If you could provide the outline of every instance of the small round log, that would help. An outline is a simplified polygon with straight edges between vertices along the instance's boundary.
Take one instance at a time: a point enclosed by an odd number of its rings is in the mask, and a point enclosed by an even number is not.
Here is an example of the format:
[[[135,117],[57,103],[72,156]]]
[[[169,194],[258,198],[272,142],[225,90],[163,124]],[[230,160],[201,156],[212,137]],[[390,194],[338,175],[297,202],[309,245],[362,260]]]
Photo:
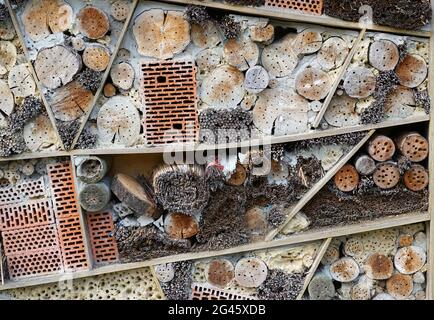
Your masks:
[[[205,49],[208,48],[213,48],[217,46],[222,40],[221,35],[217,27],[214,22],[210,21],[206,21],[205,23],[201,24],[193,23],[191,26],[191,37],[192,41],[197,47]]]
[[[74,13],[72,8],[69,4],[65,3],[61,5],[57,5],[56,1],[52,1],[52,5],[49,8],[47,15],[48,25],[53,33],[57,33],[64,32],[71,28],[74,21]]]
[[[394,187],[399,183],[400,179],[400,175],[398,166],[394,163],[389,162],[385,162],[378,165],[376,170],[373,174],[373,180],[376,186],[382,189],[390,189]]]
[[[412,115],[415,111],[416,104],[413,89],[407,88],[403,86],[397,86],[391,90],[387,97],[384,109],[385,109],[385,112],[389,118],[394,118],[403,119],[408,117]]]
[[[235,171],[227,181],[226,183],[229,185],[234,186],[239,186],[243,185],[247,177],[247,173],[246,168],[242,165],[238,163],[236,166],[236,167]]]
[[[169,263],[165,264],[160,264],[156,266],[155,267],[155,272],[156,276],[160,282],[166,283],[171,281],[174,277],[175,273],[172,263]]]
[[[0,41],[0,75],[4,75],[5,74],[12,69],[12,67],[16,64],[17,58],[17,50],[15,46],[12,42],[8,41]]]
[[[293,35],[287,35],[282,39],[271,44],[265,47],[262,52],[261,59],[263,67],[269,72],[269,74],[275,77],[284,77],[290,75],[294,71],[297,66],[299,62],[298,54],[293,48]]]
[[[360,117],[356,110],[356,104],[357,100],[346,95],[342,95],[340,96],[334,96],[331,101],[324,115],[324,118],[328,124],[337,127],[353,126],[359,124],[360,120]]]
[[[426,78],[428,74],[428,69],[427,65],[425,61],[421,56],[415,55],[407,55],[398,65],[395,70],[401,85],[411,88],[415,88],[419,86]]]
[[[245,76],[244,86],[247,92],[254,94],[260,93],[261,92],[266,89],[269,83],[269,77],[268,73],[264,67],[260,66],[255,66],[248,69]]]
[[[403,234],[398,237],[398,241],[397,242],[399,247],[407,247],[412,245],[414,240],[412,235],[410,234]]]
[[[77,15],[77,22],[78,30],[84,35],[90,39],[96,40],[104,37],[110,29],[110,25],[109,20],[107,16],[103,11],[98,8],[91,6],[87,6],[82,8]]]
[[[110,74],[113,84],[114,85],[119,88],[123,90],[129,90],[132,86],[134,82],[135,75],[133,67],[128,63],[124,62],[122,62],[118,64],[113,66],[110,72]]]
[[[360,300],[364,301],[372,299],[371,298],[371,285],[368,283],[370,282],[366,276],[362,276],[358,281],[351,289],[350,294],[351,300]]]
[[[369,176],[369,175],[373,174],[376,169],[376,164],[374,160],[370,156],[366,155],[359,155],[355,161],[355,167],[358,173],[365,176]]]
[[[27,64],[22,64],[13,67],[10,71],[8,77],[8,84],[16,98],[19,97],[24,98],[35,94],[36,90],[36,84]]]
[[[165,231],[171,238],[176,239],[187,239],[192,237],[196,235],[199,230],[199,226],[197,221],[195,217],[187,215],[180,213],[169,213],[164,220],[164,227]]]
[[[89,212],[97,212],[103,210],[107,205],[110,200],[111,195],[109,186],[103,182],[92,184],[83,184],[83,185],[78,194],[78,199],[80,204],[83,209]]]
[[[383,135],[379,135],[372,139],[371,139],[368,145],[368,152],[371,157],[376,161],[383,162],[391,159],[395,153],[396,149],[395,144],[392,139]]]
[[[325,41],[317,55],[317,60],[321,67],[325,70],[333,70],[342,66],[349,52],[349,49],[346,43],[342,38],[338,37],[331,37]]]
[[[352,191],[357,188],[359,181],[359,175],[355,167],[349,164],[347,164],[339,170],[336,174],[334,178],[334,182],[337,188],[342,191],[344,192],[348,192]]]
[[[7,83],[0,79],[0,108],[1,112],[7,115],[10,115],[14,109],[14,97]]]
[[[362,241],[356,236],[357,237],[352,237],[345,242],[344,247],[344,251],[345,255],[352,257],[354,257],[361,256],[364,252],[364,246]]]
[[[82,182],[89,183],[94,183],[98,182],[104,178],[108,171],[109,166],[106,160],[99,157],[93,156],[87,156],[80,164],[77,169],[77,176]]]
[[[429,149],[429,145],[428,140],[418,133],[416,132],[408,132],[400,135],[396,140],[397,147],[400,152],[408,159],[413,162],[420,162],[424,160],[428,157]]]
[[[330,273],[333,279],[337,281],[345,283],[346,282],[350,282],[355,280],[359,276],[360,272],[359,266],[355,260],[349,257],[345,257],[333,263],[330,267]]]
[[[268,269],[266,264],[262,260],[257,258],[252,257],[250,258],[244,258],[238,261],[235,267],[235,279],[238,284],[243,287],[251,288],[258,287],[265,281],[268,273]]]
[[[423,166],[419,165],[413,165],[410,169],[405,172],[403,180],[405,185],[408,189],[416,192],[420,191],[424,189],[428,186],[429,182],[429,177],[428,172]]]
[[[229,39],[225,44],[223,50],[223,56],[227,63],[232,66],[235,67],[241,71],[244,71],[256,65],[258,61],[259,57],[259,48],[257,44],[252,41],[248,39]]]
[[[264,27],[260,26],[251,26],[249,29],[250,40],[260,43],[267,44],[271,43],[274,37],[274,27],[272,24],[268,24],[268,25]]]
[[[30,162],[24,162],[21,167],[21,171],[25,176],[29,177],[35,172],[35,168],[33,164]]]
[[[85,50],[86,46],[86,44],[83,38],[78,36],[77,37],[73,37],[71,40],[71,44],[73,49],[79,52]]]
[[[218,67],[219,66],[222,59],[222,54],[218,49],[214,48],[212,49],[206,49],[202,51],[197,54],[195,60],[200,72],[208,72]]]
[[[387,280],[386,285],[387,292],[394,298],[400,300],[402,300],[408,298],[411,294],[413,290],[413,283],[412,278],[411,276],[397,273]]]
[[[103,92],[105,97],[109,98],[115,96],[116,94],[116,88],[113,84],[109,83],[107,83],[104,87]]]
[[[381,71],[389,71],[394,69],[398,63],[400,57],[399,50],[396,44],[389,40],[379,40],[381,41],[376,41],[370,45],[369,52],[369,61],[372,66],[377,69]]]
[[[426,255],[425,251],[421,248],[417,246],[409,246],[407,247],[403,247],[399,249],[395,255],[394,261],[396,269],[403,274],[413,274],[420,270],[424,266],[426,262]]]
[[[34,152],[43,150],[52,146],[57,143],[57,137],[54,129],[49,118],[42,114],[33,119],[24,126],[23,134],[26,145],[30,151]]]
[[[128,1],[124,0],[117,0],[119,1],[114,2],[111,7],[111,16],[117,21],[125,21],[128,16],[130,12],[130,6]]]
[[[335,295],[336,291],[331,277],[323,273],[319,273],[314,276],[309,284],[308,289],[309,296],[310,300],[331,300]]]
[[[87,46],[83,54],[83,62],[85,66],[92,70],[100,72],[106,69],[110,61],[110,52],[107,47],[99,44],[92,44]]]
[[[318,32],[314,31],[306,30],[297,35],[294,41],[293,46],[295,51],[299,54],[312,54],[316,52],[321,49],[323,43],[322,40],[322,35]]]
[[[296,78],[295,82],[295,86],[298,93],[304,97],[310,100],[321,100],[325,98],[328,94],[332,86],[332,82],[328,74],[322,70],[311,67],[308,67],[299,73]]]
[[[234,278],[235,274],[234,267],[230,261],[226,259],[217,259],[212,261],[208,264],[205,272],[207,280],[210,284],[220,288],[225,288],[230,285]]]
[[[340,249],[335,246],[329,246],[324,254],[324,255],[321,261],[321,264],[325,266],[330,265],[339,259],[340,254],[339,250]]]
[[[344,81],[344,88],[347,94],[351,97],[361,99],[369,97],[375,91],[376,85],[376,78],[372,71],[366,68],[362,67],[355,67],[347,72]]]
[[[374,253],[369,256],[365,262],[364,269],[367,275],[370,279],[379,280],[384,280],[388,279],[392,276],[394,269],[392,260],[388,256],[378,253]]]

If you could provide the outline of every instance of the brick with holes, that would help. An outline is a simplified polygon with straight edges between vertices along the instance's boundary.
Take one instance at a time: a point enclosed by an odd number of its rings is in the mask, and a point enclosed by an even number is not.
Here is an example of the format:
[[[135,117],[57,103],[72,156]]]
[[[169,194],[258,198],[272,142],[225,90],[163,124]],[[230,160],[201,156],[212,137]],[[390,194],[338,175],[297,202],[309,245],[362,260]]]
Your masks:
[[[299,11],[310,14],[321,15],[323,11],[323,0],[265,0],[265,6],[277,8],[289,9]]]
[[[43,177],[39,177],[41,178],[33,180],[28,180],[21,182],[14,186],[9,185],[5,187],[0,187],[0,202],[2,205],[6,204],[17,203],[21,202],[25,200],[45,196],[46,192]]]
[[[144,114],[143,118],[144,136],[147,144],[156,144],[179,143],[193,142],[197,141],[199,131],[198,122],[197,105],[196,68],[193,61],[172,61],[148,62],[143,62],[141,66],[142,77],[141,78],[141,92],[144,104]]]
[[[100,212],[96,213],[87,213],[87,222],[92,250],[93,255],[95,262],[100,263],[114,262],[118,260],[118,253],[117,244],[114,235],[113,236],[114,226],[112,216],[110,212]]]
[[[255,300],[254,298],[233,293],[216,288],[210,286],[197,283],[193,283],[192,288],[191,299],[194,300]]]

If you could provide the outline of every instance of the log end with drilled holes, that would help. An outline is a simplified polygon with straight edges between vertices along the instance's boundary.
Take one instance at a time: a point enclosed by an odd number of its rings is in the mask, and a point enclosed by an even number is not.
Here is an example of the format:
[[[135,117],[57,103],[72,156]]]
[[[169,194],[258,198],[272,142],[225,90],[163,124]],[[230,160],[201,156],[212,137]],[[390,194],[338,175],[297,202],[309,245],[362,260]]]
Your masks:
[[[207,281],[211,284],[217,287],[221,288],[225,288],[231,283],[235,276],[234,267],[230,261],[225,259],[217,259],[212,261],[207,265],[206,274]]]
[[[428,140],[418,133],[416,131],[411,133],[406,133],[401,135],[397,140],[397,146],[400,152],[408,159],[413,162],[420,162],[424,160],[428,157],[429,149],[429,145]]]
[[[429,176],[428,172],[423,166],[419,165],[413,165],[410,169],[405,172],[403,177],[405,186],[410,190],[415,191],[415,192],[420,191],[424,189],[428,186],[429,182]]]
[[[400,179],[400,173],[397,164],[390,162],[385,162],[378,165],[376,170],[373,175],[373,180],[376,186],[382,189],[390,189],[394,187],[399,183]]]
[[[344,192],[348,192],[352,191],[357,188],[357,186],[359,182],[359,175],[355,167],[349,164],[347,164],[339,170],[336,174],[334,178],[334,182],[337,188],[342,191]]]
[[[382,135],[378,135],[369,142],[368,148],[368,152],[371,157],[376,161],[383,162],[391,159],[394,154],[396,149],[393,140],[386,136]]]

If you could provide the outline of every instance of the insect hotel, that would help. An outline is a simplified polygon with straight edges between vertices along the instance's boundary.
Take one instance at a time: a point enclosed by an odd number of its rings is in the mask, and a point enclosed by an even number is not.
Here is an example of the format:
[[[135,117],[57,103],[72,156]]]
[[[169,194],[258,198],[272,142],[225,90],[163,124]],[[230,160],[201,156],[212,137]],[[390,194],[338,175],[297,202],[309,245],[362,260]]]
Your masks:
[[[433,298],[433,230],[430,223],[434,210],[432,146],[431,101],[434,91],[432,8],[429,0],[398,1],[360,0],[162,0],[0,0],[0,297],[6,299],[148,299],[191,300],[429,300]]]

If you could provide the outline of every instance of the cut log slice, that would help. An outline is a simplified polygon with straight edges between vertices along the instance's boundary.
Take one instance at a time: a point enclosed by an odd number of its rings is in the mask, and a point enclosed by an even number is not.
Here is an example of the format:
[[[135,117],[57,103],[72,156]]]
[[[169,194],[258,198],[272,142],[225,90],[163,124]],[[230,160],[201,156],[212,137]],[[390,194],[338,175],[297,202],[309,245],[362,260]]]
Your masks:
[[[250,26],[249,31],[250,39],[253,41],[266,44],[271,43],[274,37],[274,27],[272,24],[268,24],[268,25],[264,27],[260,26]]]
[[[372,300],[395,300],[395,298],[393,298],[390,294],[386,293],[380,293],[376,295]]]
[[[328,276],[322,273],[319,273],[314,276],[309,284],[308,289],[309,296],[310,300],[330,300],[334,297],[336,292],[332,279]]]
[[[49,103],[56,119],[63,121],[72,121],[77,119],[87,113],[91,106],[92,101],[94,97],[91,91],[85,88],[79,83],[77,81],[73,81],[65,86],[60,88],[56,90],[50,98]]]
[[[376,161],[383,162],[391,159],[395,153],[396,149],[395,144],[392,139],[386,136],[382,135],[377,135],[375,138],[371,139],[368,145],[368,152],[371,157]]]
[[[47,10],[45,1],[41,0],[34,1],[27,1],[22,17],[23,22],[24,26],[25,32],[32,40],[36,42],[44,39],[51,34],[47,22]]]
[[[394,269],[392,260],[388,256],[378,253],[374,253],[369,256],[365,262],[364,269],[367,275],[370,279],[379,280],[385,280],[390,278],[393,274]]]
[[[128,63],[124,62],[122,62],[112,67],[110,74],[113,84],[117,87],[123,90],[129,90],[132,86],[134,82],[135,75],[133,67]]]
[[[87,156],[80,164],[77,168],[77,176],[82,182],[87,183],[94,183],[98,182],[103,179],[107,172],[109,168],[107,161],[99,157],[93,156]]]
[[[396,44],[389,40],[379,40],[381,41],[376,41],[370,45],[369,52],[369,61],[372,66],[377,69],[381,71],[391,71],[395,68],[399,61],[400,55],[399,50]]]
[[[322,69],[327,70],[325,71],[333,70],[342,66],[349,52],[349,49],[346,43],[342,38],[338,37],[331,37],[324,42],[320,50],[317,55],[317,60]]]
[[[329,246],[326,251],[321,261],[321,264],[325,266],[330,265],[339,259],[340,253],[338,248],[334,246]]]
[[[25,176],[29,177],[35,172],[35,168],[33,164],[30,162],[25,162],[27,163],[23,163],[21,167],[21,171]]]
[[[7,72],[11,70],[14,65],[16,64],[17,58],[17,50],[15,46],[12,42],[8,41],[0,41],[0,75],[5,75]]]
[[[387,280],[386,285],[387,292],[394,298],[400,300],[402,300],[408,298],[411,294],[413,290],[413,284],[412,277],[408,275],[400,274],[394,274],[391,278]]]
[[[229,65],[233,66],[242,71],[244,71],[256,65],[258,61],[259,57],[259,49],[258,45],[254,42],[248,39],[230,39],[225,43],[223,51],[223,56],[226,61]]]
[[[98,8],[91,6],[87,6],[82,8],[77,15],[77,22],[78,30],[84,35],[90,39],[94,39],[93,40],[102,38],[106,35],[110,28],[110,24],[107,15],[103,11]]]
[[[413,236],[410,234],[403,234],[399,236],[397,242],[399,247],[407,247],[412,245],[413,243]]]
[[[110,61],[110,56],[111,58],[110,52],[108,48],[102,45],[98,44],[91,44],[84,50],[83,57],[83,62],[85,66],[92,70],[100,72],[104,71],[107,67]]]
[[[362,256],[365,251],[363,243],[360,238],[356,236],[357,237],[352,237],[345,242],[344,247],[344,251],[345,255],[352,257],[355,257]]]
[[[165,12],[160,9],[152,9],[142,12],[135,20],[133,26],[133,34],[136,40],[138,53],[141,55],[161,59],[168,59],[173,57],[184,50],[190,42],[190,29],[188,21],[184,17],[184,12],[170,11]]]
[[[261,132],[268,135],[272,134],[276,119],[282,116],[282,120],[295,119],[291,126],[281,127],[280,133],[285,132],[288,134],[305,132],[307,129],[307,122],[308,120],[307,113],[309,109],[309,104],[307,100],[292,90],[276,89],[267,89],[260,93],[254,109],[253,110],[253,123]],[[279,123],[283,124],[284,120]]]
[[[115,196],[126,205],[137,213],[156,219],[159,219],[160,214],[158,210],[154,210],[155,206],[154,201],[150,198],[141,184],[135,179],[127,175],[119,173],[115,175],[112,180],[111,185],[111,189]]]
[[[102,210],[106,207],[110,200],[111,194],[110,189],[106,183],[100,182],[101,183],[89,184],[84,184],[80,190],[78,196],[79,203],[83,209],[89,212],[97,212]]]
[[[119,0],[115,2],[114,2],[111,7],[111,16],[117,21],[122,21],[126,20],[130,12],[130,6],[127,0]]]
[[[207,265],[205,273],[207,280],[210,284],[220,288],[225,288],[231,284],[235,276],[234,267],[230,261],[226,259],[217,259],[212,261]]]
[[[289,76],[294,71],[297,66],[299,61],[297,53],[292,49],[293,39],[293,35],[288,35],[281,40],[276,42],[275,42],[268,46],[263,49],[261,57],[262,64],[265,69],[269,72],[269,74],[275,77],[282,77]]]
[[[238,284],[243,287],[251,288],[258,287],[265,281],[268,273],[268,269],[266,264],[262,260],[257,258],[252,257],[250,258],[244,258],[238,261],[235,267],[235,279]]]
[[[330,267],[330,273],[333,279],[340,282],[349,282],[353,281],[358,277],[360,273],[360,269],[356,261],[349,257],[344,257],[333,263]]]
[[[214,49],[205,49],[197,54],[195,60],[198,67],[201,72],[208,72],[218,67],[219,66],[222,59],[222,54],[218,51]]]
[[[222,40],[221,35],[217,27],[213,21],[207,21],[202,24],[193,23],[191,26],[191,38],[193,42],[197,47],[205,49],[208,48],[213,48],[217,46]]]
[[[428,73],[428,69],[427,65],[425,61],[421,56],[415,55],[407,55],[398,65],[395,70],[399,80],[400,84],[407,87],[412,88],[418,87],[426,78]]]
[[[385,112],[389,118],[396,118],[401,119],[406,118],[411,116],[415,111],[416,104],[413,91],[412,89],[401,86],[397,86],[391,90],[387,97],[385,107]]]
[[[160,264],[156,266],[155,267],[155,272],[157,279],[161,282],[165,283],[169,282],[174,278],[175,274],[175,272],[172,263],[168,263],[166,264]]]
[[[332,126],[337,127],[354,126],[360,123],[360,117],[356,110],[356,106],[357,100],[346,95],[339,96],[334,96],[331,101],[324,115],[326,122]]]
[[[199,226],[197,221],[195,217],[187,215],[180,213],[169,213],[164,220],[164,227],[165,231],[171,238],[178,239],[187,239],[192,237],[196,235],[199,230]]]
[[[235,186],[239,186],[243,185],[247,177],[247,172],[244,166],[238,163],[236,166],[236,170],[235,171],[231,176],[227,182],[228,185]]]
[[[35,70],[39,79],[44,86],[50,89],[55,89],[72,81],[73,78],[81,68],[81,58],[66,47],[59,45],[50,48],[42,49],[37,55],[35,63]]]
[[[297,54],[312,54],[320,50],[323,44],[322,39],[322,35],[318,32],[309,30],[305,30],[297,35],[295,39],[293,44],[294,50]]]
[[[253,235],[264,235],[267,230],[267,226],[266,215],[264,211],[264,210],[259,207],[254,207],[246,211],[245,218],[245,220],[248,231]]]
[[[12,23],[10,19],[6,19],[1,21],[0,22],[0,39],[3,40],[13,40],[15,37],[15,30]]]
[[[351,300],[363,300],[361,301],[370,300],[371,298],[371,285],[368,283],[370,282],[366,276],[362,276],[358,281],[351,289],[350,294]]]
[[[280,114],[277,118],[274,123],[274,136],[283,136],[298,133],[304,132],[308,130],[308,113],[297,112],[299,113],[288,114],[284,114],[286,113]]]
[[[29,150],[33,152],[40,151],[44,149],[48,148],[57,143],[57,139],[56,134],[48,117],[44,115],[40,115],[28,123],[24,127],[23,134],[25,143]]]
[[[24,98],[35,94],[36,90],[36,85],[33,77],[27,64],[23,64],[15,66],[10,70],[8,77],[8,84],[16,98],[19,97]]]
[[[79,52],[85,50],[86,46],[86,44],[83,38],[81,37],[73,37],[71,40],[71,44],[73,49]]]
[[[0,114],[10,115],[14,109],[14,97],[7,83],[0,79],[0,109],[1,113]]]
[[[328,94],[330,90],[332,85],[332,81],[327,73],[319,69],[311,67],[308,67],[299,73],[296,78],[295,82],[295,86],[298,93],[307,99],[316,101],[324,99]]]
[[[139,137],[141,124],[140,123],[140,116],[137,109],[128,97],[116,96],[111,98],[103,105],[98,114],[97,121],[98,135],[100,140],[105,143],[119,144],[127,146],[133,145]]]
[[[244,77],[243,73],[234,67],[225,65],[211,71],[207,77],[202,82],[200,95],[203,102],[210,106],[218,108],[235,108],[242,100],[245,94],[244,85]]]
[[[415,133],[410,133],[402,134],[397,140],[397,146],[400,152],[408,159],[413,162],[420,162],[424,160],[428,157],[429,149],[429,144],[427,139],[422,136],[418,133],[414,132]]]
[[[426,262],[426,255],[425,251],[421,248],[417,246],[410,246],[404,247],[399,249],[395,255],[394,261],[396,269],[403,274],[413,274],[420,270],[424,266]]]
[[[404,177],[404,183],[407,188],[412,191],[418,192],[424,189],[428,186],[429,182],[429,177],[428,172],[423,166],[419,165],[412,165],[412,166],[409,170],[405,172]]]
[[[52,5],[47,8],[48,9],[47,13],[48,25],[53,33],[57,33],[64,32],[71,28],[74,21],[74,15],[72,7],[68,4],[57,5],[56,1],[51,1]]]
[[[361,99],[369,97],[375,90],[376,86],[376,78],[372,71],[366,68],[362,67],[355,67],[347,72],[344,82],[344,88],[347,94],[351,97]]]
[[[269,80],[269,76],[267,70],[261,66],[255,66],[248,69],[245,76],[244,86],[247,92],[255,94],[259,93],[266,89],[268,86]]]
[[[374,160],[370,156],[366,155],[362,155],[358,157],[357,158],[355,162],[355,167],[358,173],[362,175],[367,176],[371,175],[376,169],[376,164]]]
[[[394,187],[399,183],[400,179],[400,175],[398,166],[393,163],[388,162],[384,163],[380,163],[377,168],[373,175],[373,181],[379,188],[384,189],[390,189]]]
[[[114,85],[110,83],[107,83],[104,87],[104,88],[103,92],[105,97],[109,98],[115,96],[116,94],[116,89]]]
[[[344,192],[348,192],[352,191],[357,188],[359,181],[359,175],[355,167],[349,164],[347,164],[338,171],[335,176],[334,179],[335,184],[338,189]]]

